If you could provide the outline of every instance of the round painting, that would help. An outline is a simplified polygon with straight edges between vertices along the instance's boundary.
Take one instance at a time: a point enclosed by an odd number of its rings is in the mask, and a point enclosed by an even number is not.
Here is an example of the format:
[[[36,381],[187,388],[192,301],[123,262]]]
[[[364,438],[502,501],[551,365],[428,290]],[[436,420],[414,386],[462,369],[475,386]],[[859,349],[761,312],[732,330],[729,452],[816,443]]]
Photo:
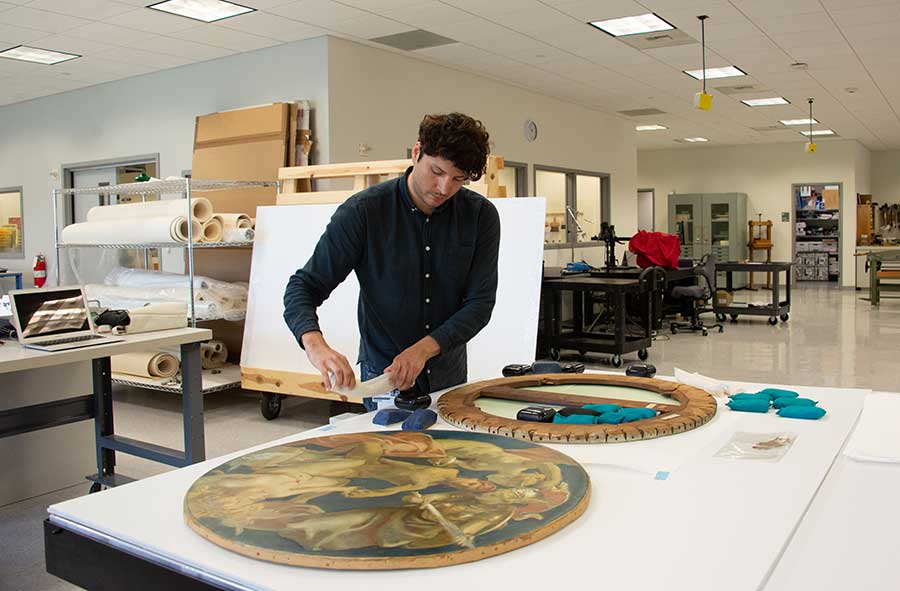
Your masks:
[[[191,487],[184,498],[185,523],[213,543],[251,557],[279,563],[336,569],[388,569],[437,567],[481,559],[536,542],[577,519],[586,509],[590,492],[589,476],[579,464],[564,454],[530,442],[477,433],[452,431],[389,432],[336,435],[303,440],[254,452],[226,462],[203,475]]]

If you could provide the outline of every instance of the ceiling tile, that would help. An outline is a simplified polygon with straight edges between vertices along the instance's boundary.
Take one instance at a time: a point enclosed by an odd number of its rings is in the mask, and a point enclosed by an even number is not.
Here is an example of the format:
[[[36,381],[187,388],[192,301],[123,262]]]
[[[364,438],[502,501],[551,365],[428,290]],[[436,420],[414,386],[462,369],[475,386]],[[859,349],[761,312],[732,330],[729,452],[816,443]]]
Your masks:
[[[808,37],[813,33],[817,34],[818,41],[830,38],[839,38],[840,33],[829,16],[823,12],[794,15],[782,17],[753,19],[754,24],[758,26],[768,35],[795,35],[799,37]]]
[[[95,22],[65,32],[68,37],[75,37],[113,45],[126,46],[136,42],[155,37],[154,34],[108,23]]]
[[[136,10],[105,19],[102,21],[112,24],[157,34],[166,34],[195,27],[199,24],[197,20],[161,12],[157,10],[142,8]]]
[[[513,12],[494,15],[487,18],[494,22],[524,34],[532,35],[557,28],[583,24],[570,16],[538,3],[537,7],[526,9],[519,8]]]
[[[36,10],[26,7],[16,7],[11,9],[0,12],[0,24],[22,27],[44,31],[51,33],[56,33],[75,28],[89,23],[91,21],[41,10]]]
[[[330,30],[335,31],[363,39],[372,39],[410,31],[415,29],[410,25],[375,15],[368,15],[362,18],[354,19],[331,24],[326,27]]]
[[[266,11],[272,13],[315,25],[326,26],[344,21],[366,17],[368,13],[359,9],[329,0],[301,0],[292,3],[274,7]]]
[[[301,40],[323,35],[326,31],[318,27],[287,18],[264,12],[255,12],[236,18],[228,19],[217,24],[222,27],[241,31],[253,34],[272,38],[286,42]]]
[[[476,20],[473,14],[435,0],[422,4],[418,4],[402,9],[395,9],[380,11],[381,15],[416,27],[437,32],[434,27],[450,25]]]
[[[93,20],[101,20],[134,10],[134,6],[125,3],[112,0],[33,0],[28,4],[28,8],[50,11],[56,13]],[[153,2],[148,0],[147,5]]]
[[[172,37],[241,52],[251,51],[280,44],[281,41],[274,39],[226,28],[216,24],[204,25],[168,34]]]
[[[101,54],[98,56],[111,61],[116,61],[124,63],[146,66],[158,69],[170,68],[185,65],[195,60],[138,49],[122,47],[119,47],[114,50]]]
[[[82,56],[96,54],[104,52],[114,48],[111,44],[104,43],[72,36],[66,34],[45,37],[35,44],[45,49],[77,54]]]
[[[157,53],[185,58],[191,61],[203,61],[223,57],[235,53],[230,50],[172,37],[159,36],[155,38],[134,43],[131,47]]]
[[[888,21],[896,21],[900,20],[900,3],[891,4],[837,9],[828,11],[830,15],[839,27],[855,26],[864,25],[875,24]]]
[[[630,0],[607,0],[600,2],[593,0],[579,0],[573,1],[545,2],[548,4],[582,22],[587,22],[640,15],[652,11],[637,2]]]
[[[29,43],[48,36],[47,31],[41,31],[24,27],[0,23],[0,42],[10,45],[15,45]]]
[[[734,6],[753,20],[813,13],[824,13],[824,9],[819,0],[733,0]]]

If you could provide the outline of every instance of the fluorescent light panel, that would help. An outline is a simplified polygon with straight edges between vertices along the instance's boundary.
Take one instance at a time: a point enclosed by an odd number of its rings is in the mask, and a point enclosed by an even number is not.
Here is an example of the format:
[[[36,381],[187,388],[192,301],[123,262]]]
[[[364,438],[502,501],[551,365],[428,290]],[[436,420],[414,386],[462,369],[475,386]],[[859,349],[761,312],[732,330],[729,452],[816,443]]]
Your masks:
[[[54,51],[21,45],[0,52],[0,57],[48,65],[52,65],[67,61],[81,57],[80,55]]]
[[[674,26],[652,13],[648,13],[642,15],[599,21],[592,21],[589,24],[615,37],[627,36],[659,31],[671,30],[675,28]]]
[[[800,125],[806,125],[815,124],[813,125],[820,123],[816,120],[807,118],[805,119],[798,119],[784,120],[780,120],[780,123],[787,126]]]
[[[255,11],[256,9],[244,6],[223,0],[165,0],[146,7],[152,9],[209,23],[237,16]]]
[[[835,135],[835,131],[828,129],[823,130],[803,131],[799,132],[807,137],[816,136],[826,136]]]
[[[782,105],[790,104],[790,101],[782,97],[773,97],[771,98],[747,99],[740,101],[744,104],[751,107]]]
[[[700,137],[693,137],[689,138],[682,138],[687,142],[692,143],[705,142],[710,141],[706,138]]]
[[[723,66],[725,67],[707,68],[706,71],[706,80],[721,78],[741,76],[748,75],[744,71],[734,66]],[[698,80],[703,80],[703,69],[698,69],[696,70],[683,70],[684,73]]]
[[[639,125],[635,127],[635,131],[648,131],[665,130],[669,128],[661,125],[652,124],[654,125]]]

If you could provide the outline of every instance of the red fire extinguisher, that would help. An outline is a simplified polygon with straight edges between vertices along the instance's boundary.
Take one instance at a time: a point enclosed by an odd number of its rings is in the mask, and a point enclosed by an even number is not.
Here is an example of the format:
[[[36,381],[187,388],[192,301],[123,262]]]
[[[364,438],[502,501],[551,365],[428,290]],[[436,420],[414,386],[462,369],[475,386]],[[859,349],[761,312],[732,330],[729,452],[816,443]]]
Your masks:
[[[47,277],[47,271],[46,260],[43,254],[38,254],[35,258],[33,267],[34,285],[39,288],[45,285]]]

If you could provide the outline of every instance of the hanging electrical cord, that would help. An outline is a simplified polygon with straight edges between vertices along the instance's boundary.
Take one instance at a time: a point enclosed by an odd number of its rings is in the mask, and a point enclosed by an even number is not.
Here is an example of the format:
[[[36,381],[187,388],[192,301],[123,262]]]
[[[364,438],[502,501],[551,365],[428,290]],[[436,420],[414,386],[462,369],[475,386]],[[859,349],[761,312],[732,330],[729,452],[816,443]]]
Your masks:
[[[707,77],[705,52],[706,54],[705,39],[705,20],[709,18],[708,15],[700,15],[696,17],[700,20],[701,26],[701,49],[702,71],[702,92],[695,94],[695,107],[700,110],[709,111],[712,105],[712,96],[706,92],[706,79]]]
[[[814,100],[811,96],[809,99],[808,97],[809,111],[809,132],[808,141],[805,146],[805,151],[811,154],[816,152],[816,145],[813,140],[813,105]]]

